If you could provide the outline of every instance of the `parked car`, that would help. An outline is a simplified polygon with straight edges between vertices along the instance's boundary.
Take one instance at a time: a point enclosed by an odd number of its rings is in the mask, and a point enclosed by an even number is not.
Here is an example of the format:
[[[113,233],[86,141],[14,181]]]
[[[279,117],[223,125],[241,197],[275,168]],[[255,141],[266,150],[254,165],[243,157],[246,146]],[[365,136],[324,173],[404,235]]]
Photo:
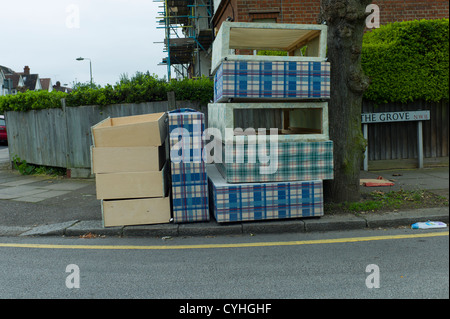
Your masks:
[[[3,143],[7,144],[7,139],[6,122],[4,116],[5,115],[0,115],[0,143]]]

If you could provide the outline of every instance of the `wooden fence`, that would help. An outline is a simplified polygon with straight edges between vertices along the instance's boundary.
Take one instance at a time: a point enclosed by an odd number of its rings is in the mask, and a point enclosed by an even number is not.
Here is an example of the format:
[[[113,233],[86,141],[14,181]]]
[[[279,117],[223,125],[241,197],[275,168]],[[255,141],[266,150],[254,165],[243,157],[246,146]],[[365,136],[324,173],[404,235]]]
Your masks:
[[[10,160],[15,156],[32,164],[68,168],[73,172],[79,172],[80,177],[89,175],[91,165],[90,148],[92,144],[91,127],[97,123],[108,117],[118,117],[151,113],[164,112],[176,106],[169,106],[169,101],[134,104],[119,104],[102,107],[96,106],[65,107],[61,109],[32,110],[25,112],[17,112],[11,111],[6,113]],[[201,106],[198,102],[184,101],[175,101],[177,106],[197,109],[206,113],[206,106]],[[77,176],[77,173],[71,175]]]
[[[432,103],[419,101],[406,104],[397,104],[393,103],[377,106],[369,101],[364,101],[361,113],[393,112],[404,111],[430,110],[431,119],[423,122],[423,149],[425,158],[437,158],[449,156],[449,137],[448,114],[449,102]],[[391,123],[382,123],[370,124],[368,128],[368,153],[370,161],[383,160],[410,159],[414,159],[418,157],[417,142],[417,122],[393,122]]]

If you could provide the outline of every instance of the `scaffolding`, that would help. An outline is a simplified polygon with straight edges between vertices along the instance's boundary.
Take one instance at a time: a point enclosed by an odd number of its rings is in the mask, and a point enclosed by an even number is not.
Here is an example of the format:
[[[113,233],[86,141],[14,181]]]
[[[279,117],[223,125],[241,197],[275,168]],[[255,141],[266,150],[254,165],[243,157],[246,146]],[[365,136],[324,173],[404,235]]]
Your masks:
[[[213,37],[213,32],[211,26],[211,20],[213,12],[213,0],[155,0],[153,1],[161,3],[158,19],[159,26],[157,28],[165,30],[164,51],[167,55],[159,65],[166,65],[169,81],[172,77],[172,68],[178,77],[186,77],[195,78],[204,75],[209,75],[210,71],[211,58],[210,54]]]

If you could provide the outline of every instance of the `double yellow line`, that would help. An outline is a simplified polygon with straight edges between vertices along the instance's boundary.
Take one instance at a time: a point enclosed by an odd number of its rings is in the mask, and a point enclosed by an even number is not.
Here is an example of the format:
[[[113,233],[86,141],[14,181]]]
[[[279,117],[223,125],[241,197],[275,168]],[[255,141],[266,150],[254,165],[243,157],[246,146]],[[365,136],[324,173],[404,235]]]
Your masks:
[[[445,232],[436,232],[400,235],[374,236],[346,238],[323,239],[315,240],[293,241],[263,242],[249,243],[215,244],[181,245],[151,245],[147,246],[141,245],[75,245],[41,244],[19,243],[0,243],[0,247],[46,249],[74,249],[97,250],[174,250],[197,249],[226,248],[267,247],[274,246],[295,246],[302,245],[325,244],[344,243],[361,242],[387,240],[393,240],[415,238],[437,237],[442,236],[449,236],[449,231]]]

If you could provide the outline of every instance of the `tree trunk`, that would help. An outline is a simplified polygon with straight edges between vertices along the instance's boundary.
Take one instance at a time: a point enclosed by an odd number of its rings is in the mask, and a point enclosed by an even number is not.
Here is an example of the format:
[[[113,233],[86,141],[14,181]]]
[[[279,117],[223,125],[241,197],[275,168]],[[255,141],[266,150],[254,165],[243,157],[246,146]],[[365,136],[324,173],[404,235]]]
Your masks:
[[[362,97],[369,84],[362,70],[361,65],[362,37],[364,33],[366,13],[365,8],[372,0],[321,0],[321,7],[320,22],[328,24],[328,60],[331,65],[331,95],[329,103],[329,130],[330,138],[334,144],[334,180],[324,182],[325,200],[338,203],[346,201],[358,201],[360,197],[359,183],[361,166],[366,143],[361,130],[361,113]]]

